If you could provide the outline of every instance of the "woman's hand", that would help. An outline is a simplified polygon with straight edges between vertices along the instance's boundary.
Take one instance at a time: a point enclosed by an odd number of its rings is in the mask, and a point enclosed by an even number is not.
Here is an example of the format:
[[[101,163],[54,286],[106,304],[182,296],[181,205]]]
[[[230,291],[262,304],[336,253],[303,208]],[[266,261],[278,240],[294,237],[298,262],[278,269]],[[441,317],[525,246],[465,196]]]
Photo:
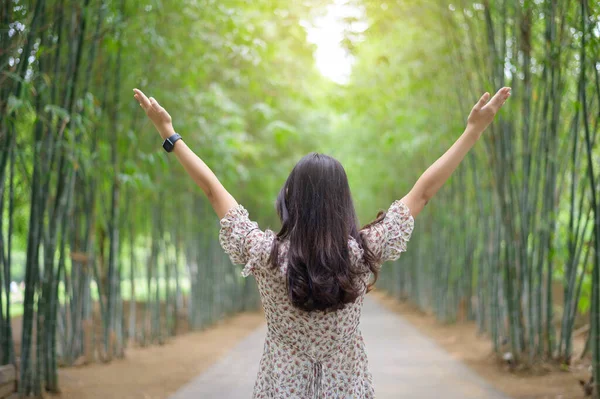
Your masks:
[[[462,161],[468,152],[478,140],[481,134],[490,124],[493,120],[496,114],[511,94],[509,87],[504,87],[498,91],[493,98],[489,101],[490,93],[485,93],[473,108],[469,116],[466,130],[454,144],[435,162],[428,168],[418,180],[411,190],[402,200],[408,207],[413,217],[417,216],[428,202],[438,191],[447,180]]]
[[[133,89],[134,93],[134,97],[139,103],[160,134],[163,139],[165,139],[175,134],[171,117],[167,111],[152,97],[148,98],[143,92],[138,89]]]
[[[217,214],[219,218],[223,218],[228,211],[237,205],[236,201],[225,189],[211,170],[186,144],[183,140],[178,140],[173,152],[188,174],[204,192]],[[144,93],[137,89],[134,89],[134,96],[146,113],[164,140],[174,134],[171,117],[165,109],[161,107],[153,97],[147,98]]]
[[[490,95],[487,91],[473,108],[468,118],[467,126],[478,134],[481,134],[491,123],[499,110],[510,96],[511,94],[511,87],[504,87],[497,92],[493,98],[489,101]]]

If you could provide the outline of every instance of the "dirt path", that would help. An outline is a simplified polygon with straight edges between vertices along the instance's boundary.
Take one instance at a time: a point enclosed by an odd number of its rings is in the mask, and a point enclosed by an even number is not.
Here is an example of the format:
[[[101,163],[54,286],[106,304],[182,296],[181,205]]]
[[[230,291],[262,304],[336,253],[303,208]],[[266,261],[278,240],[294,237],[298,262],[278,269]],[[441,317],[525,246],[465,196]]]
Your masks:
[[[508,397],[498,392],[476,374],[454,358],[402,318],[379,303],[369,296],[365,302],[361,326],[366,345],[378,399],[406,398],[485,399],[508,399]],[[187,399],[206,398],[237,399],[250,398],[264,339],[266,328],[263,326],[245,339],[224,358],[173,395],[170,399]]]
[[[577,379],[588,378],[587,363],[575,364],[570,372],[561,371],[557,366],[546,366],[536,374],[510,373],[491,356],[492,348],[489,338],[477,336],[477,327],[472,323],[443,325],[409,305],[376,292],[369,295],[361,324],[379,399],[403,397],[414,398],[506,398],[494,392],[490,385],[502,390],[507,397],[518,399],[583,399],[583,393]],[[250,398],[265,335],[264,316],[260,314],[246,314],[236,316],[205,331],[178,336],[164,346],[127,350],[127,358],[106,365],[98,364],[77,368],[60,370],[62,398],[69,399],[129,398],[138,399],[237,398]],[[580,351],[584,340],[576,341],[576,354]]]
[[[77,368],[60,369],[61,399],[105,399],[109,398],[128,399],[162,399],[166,398],[222,357],[244,338],[264,322],[264,315],[260,313],[238,315],[204,331],[180,336],[162,346],[128,349],[126,359],[113,361],[109,364],[95,364]]]
[[[523,371],[511,372],[506,364],[498,360],[493,354],[493,346],[489,337],[477,335],[478,328],[474,322],[467,322],[451,324],[442,324],[436,321],[433,315],[428,315],[416,309],[413,305],[406,303],[400,303],[391,297],[378,293],[374,293],[374,297],[389,310],[399,315],[409,322],[423,334],[431,339],[444,349],[450,356],[467,366],[491,384],[501,390],[507,395],[516,399],[584,399],[584,393],[579,383],[579,379],[586,380],[591,376],[588,371],[589,359],[580,360],[579,356],[585,343],[585,339],[583,335],[575,337],[574,344],[574,359],[568,372],[555,363],[539,364],[533,369]]]

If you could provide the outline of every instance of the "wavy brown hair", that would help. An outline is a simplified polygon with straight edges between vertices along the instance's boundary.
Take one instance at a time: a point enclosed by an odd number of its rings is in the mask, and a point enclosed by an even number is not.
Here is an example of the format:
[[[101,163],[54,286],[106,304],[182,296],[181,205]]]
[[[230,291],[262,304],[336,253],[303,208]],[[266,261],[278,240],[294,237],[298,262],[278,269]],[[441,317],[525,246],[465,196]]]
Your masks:
[[[378,273],[378,261],[358,230],[358,222],[353,203],[346,173],[340,162],[327,155],[312,153],[304,157],[296,164],[278,195],[276,206],[282,225],[271,250],[270,261],[272,267],[277,268],[283,259],[279,259],[279,246],[284,240],[289,239],[289,250],[287,254],[287,286],[289,299],[295,307],[307,311],[331,311],[343,308],[346,304],[354,302],[365,290],[369,290],[377,279]],[[352,265],[348,243],[349,237],[354,237],[363,251],[363,263],[375,275],[373,280],[367,287],[362,278],[365,272],[364,266]],[[381,213],[374,224],[384,218]]]

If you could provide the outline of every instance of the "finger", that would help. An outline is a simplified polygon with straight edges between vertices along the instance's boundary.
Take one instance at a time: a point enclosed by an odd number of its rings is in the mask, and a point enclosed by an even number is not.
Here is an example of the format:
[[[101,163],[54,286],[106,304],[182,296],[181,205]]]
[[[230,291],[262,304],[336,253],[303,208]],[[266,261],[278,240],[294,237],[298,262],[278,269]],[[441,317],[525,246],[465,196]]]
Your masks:
[[[504,103],[508,98],[510,95],[510,88],[508,87],[504,87],[498,91],[490,101],[489,104],[493,106],[495,110],[496,109],[499,109]]]
[[[490,95],[487,91],[480,99],[477,103],[476,106],[476,108],[480,109],[488,102]]]
[[[145,110],[146,111],[150,108],[150,104],[143,94],[144,93],[138,94],[136,93],[134,96],[135,98],[138,102],[141,108]]]
[[[161,108],[160,104],[156,101],[154,97],[150,97],[149,99],[150,103],[155,110],[160,111],[161,109]]]
[[[144,97],[142,97],[142,95],[137,94],[133,96],[135,97],[135,98],[138,102],[141,108],[145,110],[149,109],[150,105]]]
[[[151,106],[151,105],[150,101],[142,91],[138,89],[134,89],[135,97],[138,101],[144,110],[148,110]]]

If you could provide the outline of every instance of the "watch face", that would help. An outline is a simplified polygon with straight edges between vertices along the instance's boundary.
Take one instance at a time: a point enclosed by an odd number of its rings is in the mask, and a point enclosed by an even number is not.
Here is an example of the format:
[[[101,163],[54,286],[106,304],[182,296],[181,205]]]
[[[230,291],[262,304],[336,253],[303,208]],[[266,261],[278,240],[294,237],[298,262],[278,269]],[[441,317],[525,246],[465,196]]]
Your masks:
[[[169,139],[166,139],[163,144],[163,148],[168,152],[171,152],[173,148],[173,145]]]

